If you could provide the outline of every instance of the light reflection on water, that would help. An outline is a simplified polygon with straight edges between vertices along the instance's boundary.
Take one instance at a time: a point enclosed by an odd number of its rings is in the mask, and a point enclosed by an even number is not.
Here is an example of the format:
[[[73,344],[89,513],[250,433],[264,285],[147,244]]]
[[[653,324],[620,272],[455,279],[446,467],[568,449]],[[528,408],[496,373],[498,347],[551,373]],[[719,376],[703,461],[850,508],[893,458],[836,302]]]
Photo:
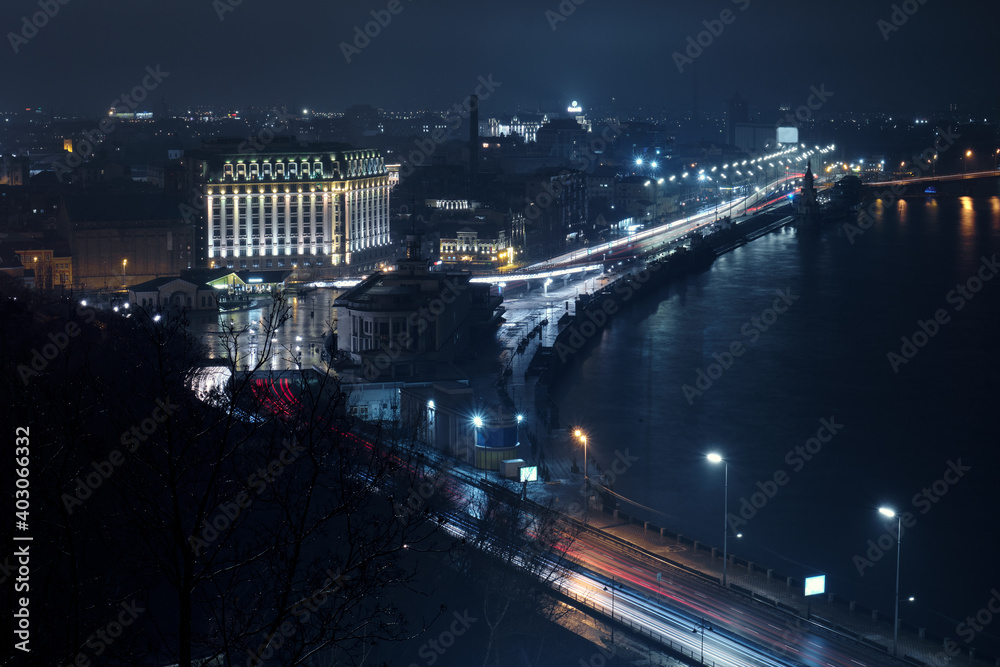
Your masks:
[[[860,579],[850,558],[884,530],[872,508],[891,503],[908,508],[912,495],[941,476],[947,460],[962,456],[979,461],[980,477],[971,474],[914,527],[910,553],[920,554],[904,565],[903,577],[917,587],[934,563],[963,563],[949,570],[948,589],[919,588],[929,608],[962,618],[989,596],[984,584],[1000,576],[995,561],[963,557],[969,550],[990,554],[997,538],[981,527],[976,508],[996,507],[995,487],[988,477],[997,464],[994,379],[1000,372],[995,340],[1000,327],[1000,277],[993,279],[959,312],[945,299],[948,292],[975,275],[984,260],[1000,250],[1000,199],[941,197],[908,199],[904,205],[874,207],[874,224],[851,241],[839,223],[811,235],[788,231],[770,234],[718,259],[709,271],[679,280],[661,293],[623,310],[604,333],[600,345],[579,356],[556,395],[563,427],[580,424],[588,430],[591,459],[607,466],[625,446],[642,461],[618,479],[618,492],[673,516],[666,526],[720,547],[721,479],[703,461],[706,452],[718,449],[730,455],[729,512],[739,512],[741,498],[749,497],[778,470],[789,470],[784,456],[816,432],[819,418],[834,416],[847,427],[741,528],[740,554],[799,577],[797,562],[826,573],[835,591],[880,609],[892,591],[894,568],[881,562]],[[734,341],[749,343],[740,327],[770,304],[776,290],[789,287],[802,297],[691,405],[680,390]],[[951,321],[897,374],[886,361],[888,353],[940,308],[950,309]]]

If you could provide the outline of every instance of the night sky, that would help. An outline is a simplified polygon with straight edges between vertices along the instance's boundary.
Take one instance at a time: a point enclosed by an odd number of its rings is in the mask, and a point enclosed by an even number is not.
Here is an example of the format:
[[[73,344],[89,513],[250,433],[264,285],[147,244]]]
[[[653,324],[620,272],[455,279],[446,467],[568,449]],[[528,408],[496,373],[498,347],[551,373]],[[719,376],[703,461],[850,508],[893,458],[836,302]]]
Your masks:
[[[486,0],[468,1],[375,0],[360,2],[233,0],[126,1],[48,0],[59,12],[14,52],[10,33],[21,33],[22,17],[39,11],[39,0],[4,0],[0,14],[4,43],[0,50],[0,111],[42,106],[58,113],[95,114],[105,110],[120,93],[142,82],[146,67],[158,65],[169,75],[151,96],[165,99],[173,112],[195,105],[230,107],[277,104],[335,112],[365,102],[392,110],[441,109],[460,101],[488,74],[501,84],[484,109],[489,113],[565,107],[568,100],[628,112],[646,104],[677,111],[689,110],[696,76],[701,110],[723,110],[723,100],[737,90],[760,111],[806,102],[811,84],[832,92],[828,110],[942,111],[954,103],[964,110],[995,109],[1000,48],[995,38],[1000,8],[996,2],[919,0],[895,3],[906,22],[894,30],[893,3],[887,0],[806,1],[728,0],[689,2],[574,0]],[[695,38],[726,9],[729,20],[698,57],[680,73],[673,54],[688,49],[687,37]],[[353,43],[356,29],[373,20],[372,10],[392,18],[348,64],[340,43]]]

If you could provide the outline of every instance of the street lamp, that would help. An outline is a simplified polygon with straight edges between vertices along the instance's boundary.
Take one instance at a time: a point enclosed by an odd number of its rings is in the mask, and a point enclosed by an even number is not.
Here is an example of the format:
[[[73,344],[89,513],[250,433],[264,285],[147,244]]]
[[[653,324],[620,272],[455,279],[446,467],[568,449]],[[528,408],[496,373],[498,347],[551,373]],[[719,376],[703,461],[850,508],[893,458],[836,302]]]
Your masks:
[[[725,467],[724,504],[724,509],[723,513],[724,519],[724,557],[722,581],[723,587],[727,587],[727,565],[728,559],[727,548],[728,526],[728,461],[724,460],[718,453],[709,453],[706,458],[713,463],[723,463]]]
[[[898,629],[899,621],[898,617],[899,611],[899,587],[900,565],[901,539],[901,516],[891,509],[886,507],[879,507],[878,512],[888,518],[897,518],[897,532],[896,536],[897,546],[897,557],[896,580],[894,607],[894,627],[893,654],[898,656]]]
[[[967,173],[967,164],[968,158],[972,157],[973,153],[970,149],[965,152],[963,160],[963,173]]]
[[[122,262],[123,270],[123,287],[126,286],[127,282],[126,274],[127,258],[123,258]]]
[[[701,653],[700,662],[704,665],[704,633],[706,629],[712,630],[712,626],[708,624],[705,618],[702,618],[698,625],[691,631],[696,634],[700,628],[701,632]]]
[[[589,513],[590,495],[589,480],[587,460],[587,435],[580,429],[578,428],[574,430],[574,436],[582,441],[584,448],[584,466],[585,488],[585,501],[584,522],[586,525]]]
[[[580,429],[575,429],[574,433],[575,437],[576,437],[582,441],[584,448],[584,470],[585,482],[589,480],[588,474],[587,459],[587,437],[585,433]],[[589,492],[589,483],[587,488]]]
[[[613,575],[612,579],[612,583],[610,589],[612,601],[611,618],[611,632],[612,630],[611,642],[614,643],[614,625],[615,589],[616,585],[615,578]],[[608,586],[604,586],[603,588],[604,592],[609,590]]]
[[[474,414],[471,421],[475,431],[475,435],[474,439],[477,446],[479,443],[479,429],[484,426],[484,421],[481,415],[477,414]],[[483,469],[484,475],[484,482],[488,482],[488,463],[484,458],[484,465]]]

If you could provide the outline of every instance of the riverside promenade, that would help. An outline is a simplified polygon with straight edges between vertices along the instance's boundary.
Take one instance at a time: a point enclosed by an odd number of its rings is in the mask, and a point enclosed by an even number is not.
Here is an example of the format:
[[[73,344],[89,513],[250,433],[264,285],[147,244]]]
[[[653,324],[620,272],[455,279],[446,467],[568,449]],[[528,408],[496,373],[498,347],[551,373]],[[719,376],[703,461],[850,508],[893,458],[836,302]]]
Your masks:
[[[538,363],[536,355],[547,360],[549,366],[558,358],[558,346],[571,325],[583,322],[584,309],[622,284],[632,284],[646,265],[637,261],[612,273],[557,283],[507,298],[506,325],[501,329],[502,359],[508,372],[497,383],[498,396],[519,413],[527,415],[525,437],[531,445],[532,459],[550,480],[528,484],[528,496],[542,504],[550,503],[577,518],[582,502],[583,454],[581,445],[569,430],[573,426],[560,421],[558,405],[549,392],[559,377],[545,376],[546,363]],[[737,545],[726,570],[730,590],[787,613],[794,624],[811,625],[820,633],[834,633],[888,655],[892,645],[892,608],[875,610],[833,595],[804,597],[802,581],[772,570],[764,563],[752,563],[740,558]],[[705,544],[671,530],[669,518],[656,510],[621,501],[619,511],[605,511],[594,496],[587,524],[642,549],[650,556],[722,583],[722,545]],[[955,642],[904,623],[899,628],[901,664],[967,667],[1000,666],[1000,659],[975,654]],[[581,348],[575,348],[565,363],[573,365],[587,346],[599,344],[603,327],[596,327]],[[595,482],[612,462],[589,458],[591,482]],[[720,254],[760,235],[756,232],[743,241],[728,242],[714,251]],[[678,273],[702,270],[700,261]],[[652,297],[658,290],[648,288],[642,298]],[[669,271],[661,286],[674,279]]]
[[[727,578],[730,590],[788,614],[790,619],[804,629],[811,627],[820,632],[831,631],[876,650],[891,653],[893,609],[872,610],[846,599],[832,595],[812,596],[807,600],[803,594],[803,582],[770,569],[763,563],[751,563],[739,557],[730,551]],[[657,559],[721,583],[723,558],[720,546],[695,541],[690,537],[672,532],[662,516],[658,518],[651,511],[648,517],[639,516],[643,510],[636,508],[616,511],[603,507],[599,495],[593,495],[587,518],[587,525],[639,548],[653,558]],[[583,502],[584,475],[581,466],[581,448],[568,428],[553,432],[546,449],[546,459],[552,482],[538,482],[528,486],[528,497],[541,505],[550,505],[581,520],[578,508]],[[923,665],[930,667],[1000,667],[1000,659],[986,656],[970,656],[969,650],[901,621],[899,633],[900,648],[904,657],[900,664]],[[592,459],[589,464],[591,485],[596,487],[600,480],[601,470]]]

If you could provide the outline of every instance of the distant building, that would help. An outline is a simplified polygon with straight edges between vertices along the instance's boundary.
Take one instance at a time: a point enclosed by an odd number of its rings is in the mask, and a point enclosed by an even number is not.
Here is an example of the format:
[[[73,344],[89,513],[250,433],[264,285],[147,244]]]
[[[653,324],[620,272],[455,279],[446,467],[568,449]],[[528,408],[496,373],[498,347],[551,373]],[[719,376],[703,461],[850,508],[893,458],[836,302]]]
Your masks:
[[[525,178],[525,233],[524,246],[529,258],[536,259],[552,257],[564,251],[567,235],[586,234],[588,230],[588,182],[585,172],[563,169],[549,169],[538,170]]]
[[[727,143],[732,146],[737,145],[736,130],[737,123],[748,123],[749,119],[749,111],[748,102],[744,100],[736,93],[733,97],[727,100],[726,107],[726,129]]]
[[[73,265],[72,259],[67,250],[56,250],[44,247],[44,244],[37,241],[30,241],[18,244],[13,244],[13,251],[17,256],[23,268],[33,270],[35,277],[35,287],[39,289],[72,288],[73,284]]]
[[[29,179],[29,168],[30,162],[28,157],[19,157],[7,155],[2,155],[0,158],[0,185],[15,186],[23,186],[27,184]]]
[[[619,179],[615,182],[614,199],[616,210],[621,214],[645,221],[652,217],[654,205],[654,188],[650,178],[634,175]]]
[[[485,122],[487,127],[483,127],[484,122],[480,122],[480,136],[492,137],[517,135],[526,143],[534,143],[537,139],[537,133],[540,128],[549,121],[548,115],[539,114],[526,114],[522,113],[513,116],[508,119],[490,119]]]
[[[390,177],[381,153],[370,149],[355,150],[342,145],[306,146],[278,140],[255,152],[240,151],[237,143],[205,144],[201,149],[187,153],[181,162],[187,172],[195,175],[187,179],[204,197],[199,233],[201,264],[207,267],[246,268],[341,267],[372,268],[392,252],[389,230],[389,201]]]
[[[513,256],[507,254],[509,249],[509,240],[504,229],[499,229],[494,226],[482,227],[479,230],[460,224],[447,225],[442,229],[439,250],[439,258],[446,264],[463,264],[471,266],[479,265],[498,266],[512,263]],[[480,232],[486,232],[488,236],[480,237]]]
[[[576,120],[576,121],[588,134],[592,132],[592,122],[587,117],[582,108],[575,99],[567,109],[567,116]]]
[[[163,277],[135,285],[128,289],[129,301],[134,306],[155,310],[168,307],[198,310],[218,310],[218,290],[209,285],[178,277]]]
[[[441,368],[453,373],[451,364],[466,354],[473,339],[492,319],[502,299],[491,291],[490,284],[471,283],[471,273],[429,272],[427,261],[419,257],[419,237],[410,235],[407,239],[407,258],[399,261],[394,272],[377,272],[335,299],[338,356],[351,365],[359,368],[359,374],[367,380],[409,378],[434,379]]]
[[[391,188],[399,184],[400,180],[400,174],[401,164],[394,164],[386,165],[387,172],[389,179],[389,184]]]
[[[541,157],[560,158],[570,162],[585,159],[589,145],[589,138],[587,129],[574,118],[560,118],[549,121],[538,130],[536,136],[537,150]]]
[[[25,268],[21,262],[18,255],[12,251],[9,251],[0,246],[0,276],[15,279],[22,282],[25,274]]]
[[[733,144],[743,152],[751,153],[773,151],[778,147],[777,137],[777,128],[774,124],[758,123],[743,123],[737,122],[734,127],[734,139]]]
[[[474,211],[482,206],[479,202],[475,201],[459,199],[425,199],[424,204],[429,208],[453,211]]]
[[[884,176],[886,172],[886,156],[883,154],[870,155],[862,161],[861,173],[863,178],[869,180],[875,180]],[[934,159],[937,159],[935,155]]]
[[[73,260],[73,281],[76,286],[89,289],[115,289],[161,277],[177,276],[183,271],[194,267],[195,226],[185,221],[176,204],[160,196],[146,195],[123,195],[110,192],[68,197],[60,211],[60,225],[67,231]]]
[[[599,166],[587,176],[589,198],[592,205],[596,205],[600,207],[605,207],[609,206],[615,202],[615,188],[617,171],[615,168],[607,166]]]
[[[472,420],[475,405],[473,389],[466,382],[452,381],[441,381],[433,383],[405,386],[400,393],[400,411],[405,423],[417,426],[421,441],[465,463],[474,463],[477,429]]]

